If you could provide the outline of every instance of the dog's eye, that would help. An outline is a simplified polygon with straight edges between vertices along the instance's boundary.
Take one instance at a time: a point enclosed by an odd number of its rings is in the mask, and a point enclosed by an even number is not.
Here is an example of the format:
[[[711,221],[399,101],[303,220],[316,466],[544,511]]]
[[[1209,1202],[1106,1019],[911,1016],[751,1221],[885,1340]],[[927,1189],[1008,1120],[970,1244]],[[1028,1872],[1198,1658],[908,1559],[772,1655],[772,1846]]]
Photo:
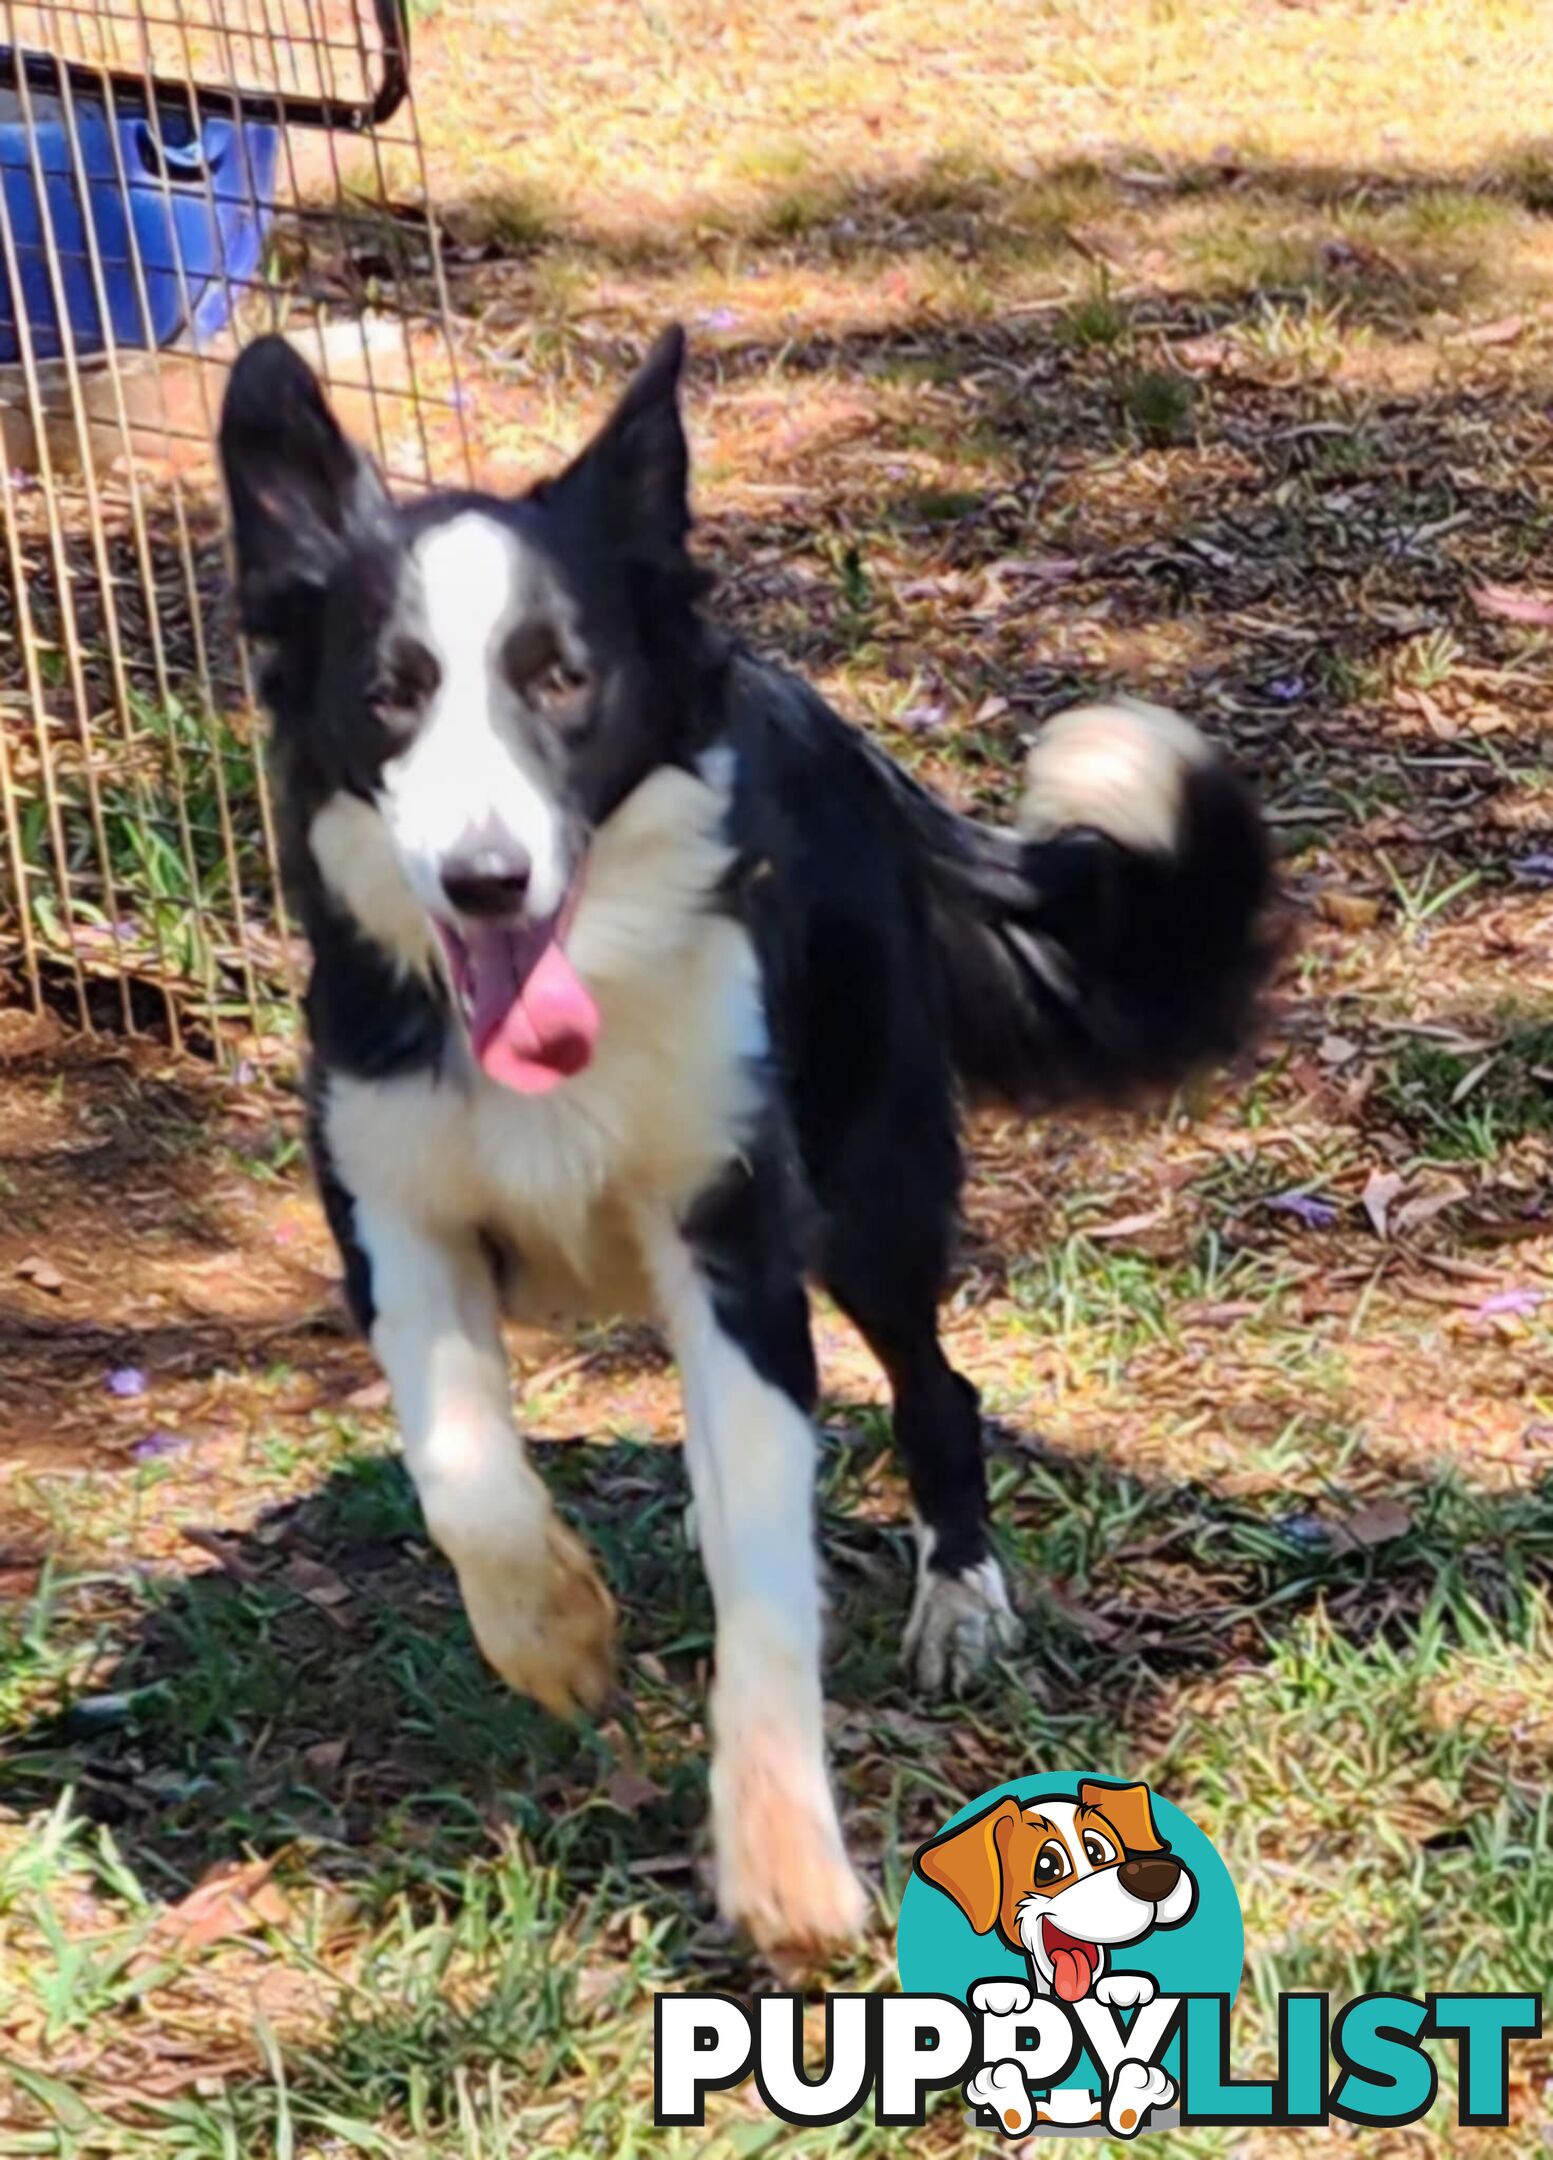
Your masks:
[[[1095,1831],[1088,1831],[1084,1838],[1084,1851],[1091,1865],[1098,1868],[1109,1864],[1118,1857],[1107,1839]]]
[[[529,703],[541,711],[565,719],[580,713],[585,707],[592,683],[589,675],[558,656],[524,684],[524,693]]]
[[[1059,1879],[1070,1871],[1068,1857],[1062,1846],[1055,1841],[1049,1840],[1041,1849],[1037,1856],[1034,1868],[1034,1877],[1037,1883],[1049,1883]]]
[[[586,670],[570,662],[549,630],[522,628],[512,635],[504,657],[508,679],[527,705],[563,723],[581,718],[586,712],[593,681]]]
[[[368,694],[368,702],[379,717],[391,721],[396,717],[418,714],[435,694],[441,679],[440,668],[433,654],[414,639],[396,640],[384,655],[379,672]]]

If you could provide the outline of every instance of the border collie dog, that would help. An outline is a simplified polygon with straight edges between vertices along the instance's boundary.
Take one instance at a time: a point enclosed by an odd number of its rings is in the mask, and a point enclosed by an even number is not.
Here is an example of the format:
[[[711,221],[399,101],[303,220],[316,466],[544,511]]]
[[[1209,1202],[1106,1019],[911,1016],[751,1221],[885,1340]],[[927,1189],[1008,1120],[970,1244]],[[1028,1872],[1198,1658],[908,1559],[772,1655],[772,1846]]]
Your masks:
[[[918,1566],[904,1655],[922,1687],[958,1686],[1017,1629],[990,1538],[977,1397],[937,1340],[962,1174],[957,1115],[965,1099],[1035,1109],[1169,1082],[1240,1041],[1266,959],[1267,844],[1251,798],[1193,727],[1169,712],[1124,702],[1067,712],[1038,737],[1014,827],[973,823],[925,792],[795,678],[751,655],[702,613],[703,579],[688,556],[687,449],[678,406],[683,336],[661,338],[600,433],[565,471],[516,500],[449,491],[399,505],[336,424],[307,365],[278,337],[251,344],[231,375],[220,434],[245,628],[263,645],[289,879],[310,943],[311,1144],[352,1307],[385,1370],[430,1535],[452,1563],[482,1652],[508,1682],[558,1712],[599,1704],[609,1687],[614,1607],[585,1546],[557,1515],[514,1423],[501,1317],[645,1311],[662,1324],[682,1376],[695,1529],[717,1610],[711,1791],[720,1905],[766,1947],[813,1951],[857,1928],[864,1898],[844,1850],[825,1759],[808,1279],[822,1283],[881,1361],[916,1510]]]

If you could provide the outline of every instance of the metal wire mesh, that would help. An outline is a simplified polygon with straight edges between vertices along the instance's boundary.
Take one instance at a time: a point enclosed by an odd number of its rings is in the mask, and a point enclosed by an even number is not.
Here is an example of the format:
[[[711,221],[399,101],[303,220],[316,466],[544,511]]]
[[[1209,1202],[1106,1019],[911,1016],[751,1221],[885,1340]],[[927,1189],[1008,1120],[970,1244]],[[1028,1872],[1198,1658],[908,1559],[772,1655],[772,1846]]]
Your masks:
[[[12,8],[13,50],[34,57],[33,73],[48,87],[61,63],[90,91],[91,77],[105,72],[119,79],[120,94],[132,96],[147,81],[170,87],[190,87],[224,111],[236,96],[255,114],[271,99],[280,99],[293,122],[331,110],[338,125],[352,125],[354,116],[385,118],[404,90],[399,60],[407,41],[393,0],[229,0],[43,0],[43,4]]]
[[[0,42],[25,58],[0,106],[0,1001],[59,1011],[80,1027],[148,1032],[226,1056],[270,1054],[290,1039],[296,959],[282,903],[249,663],[230,611],[213,436],[227,367],[244,339],[266,327],[285,331],[320,371],[345,422],[403,487],[466,478],[469,464],[439,251],[412,99],[350,133],[254,121],[235,93],[244,89],[370,104],[385,79],[381,26],[343,0],[118,0],[20,8],[0,0]],[[132,49],[142,70],[129,85],[115,77]]]

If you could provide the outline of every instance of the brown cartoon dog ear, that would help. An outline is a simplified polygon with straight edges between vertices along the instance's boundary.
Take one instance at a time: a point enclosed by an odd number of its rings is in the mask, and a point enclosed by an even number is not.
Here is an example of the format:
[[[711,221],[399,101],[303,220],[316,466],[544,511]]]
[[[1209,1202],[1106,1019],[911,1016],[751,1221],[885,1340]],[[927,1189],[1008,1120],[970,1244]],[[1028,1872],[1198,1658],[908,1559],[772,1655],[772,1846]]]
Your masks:
[[[1141,1783],[1119,1786],[1111,1786],[1085,1781],[1079,1787],[1080,1806],[1093,1808],[1103,1814],[1119,1834],[1128,1854],[1159,1852],[1167,1849],[1156,1828],[1152,1813],[1149,1788]]]
[[[989,1932],[998,1918],[1002,1900],[1003,1873],[1000,1829],[1021,1819],[1019,1805],[1009,1797],[921,1848],[915,1860],[916,1869],[928,1882],[951,1897],[979,1935]]]

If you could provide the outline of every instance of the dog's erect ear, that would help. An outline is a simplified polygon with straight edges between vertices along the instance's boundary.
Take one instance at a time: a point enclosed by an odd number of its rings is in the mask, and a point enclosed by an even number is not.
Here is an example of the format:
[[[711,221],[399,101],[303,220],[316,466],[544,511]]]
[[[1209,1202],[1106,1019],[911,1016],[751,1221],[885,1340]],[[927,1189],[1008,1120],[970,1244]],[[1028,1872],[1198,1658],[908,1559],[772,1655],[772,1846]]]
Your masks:
[[[1079,1805],[1099,1810],[1116,1829],[1128,1854],[1159,1852],[1167,1849],[1155,1826],[1148,1786],[1141,1783],[1117,1786],[1082,1781],[1079,1788]]]
[[[586,488],[598,515],[614,535],[654,555],[681,552],[692,524],[688,505],[689,455],[677,397],[685,353],[683,328],[673,325],[661,334],[604,426],[552,488],[554,492]]]
[[[999,1916],[1003,1889],[1002,1847],[1009,1825],[1020,1821],[1021,1809],[1013,1799],[1006,1799],[920,1849],[914,1865],[925,1880],[949,1896],[957,1904],[977,1934],[989,1933]]]
[[[325,586],[350,535],[366,532],[388,508],[388,495],[374,466],[342,433],[309,366],[284,338],[271,335],[250,343],[237,359],[227,387],[220,426],[220,452],[231,512],[243,628],[259,636],[279,635],[298,596]]]

